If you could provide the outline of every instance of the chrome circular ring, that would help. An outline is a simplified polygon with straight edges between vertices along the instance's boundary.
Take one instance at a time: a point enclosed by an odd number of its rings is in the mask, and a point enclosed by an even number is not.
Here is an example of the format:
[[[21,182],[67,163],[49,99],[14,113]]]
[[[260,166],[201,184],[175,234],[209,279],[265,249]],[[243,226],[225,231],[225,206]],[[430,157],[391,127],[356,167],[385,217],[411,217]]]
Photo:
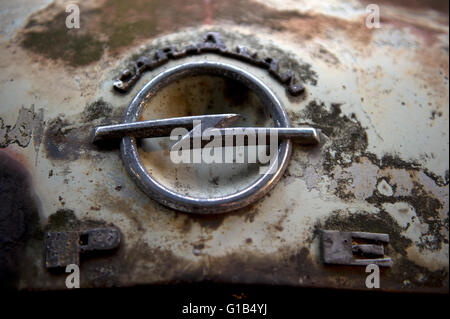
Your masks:
[[[275,172],[263,174],[252,184],[240,191],[223,197],[205,198],[190,197],[176,192],[166,187],[153,178],[144,167],[138,153],[136,141],[134,137],[127,136],[122,138],[121,145],[122,158],[127,170],[135,182],[148,196],[162,204],[173,209],[190,213],[207,214],[214,214],[223,213],[242,208],[254,202],[264,196],[278,182],[285,170],[291,155],[292,145],[289,139],[283,140],[279,145],[277,156],[278,162],[271,162],[271,166],[277,165],[277,167],[270,167],[269,172]],[[274,93],[260,80],[253,75],[238,67],[220,62],[201,61],[186,63],[166,70],[155,77],[141,89],[129,105],[124,118],[124,124],[138,121],[141,113],[149,100],[162,88],[172,82],[189,76],[202,75],[213,75],[226,77],[240,82],[255,92],[270,113],[276,127],[290,127],[288,116],[281,103]]]

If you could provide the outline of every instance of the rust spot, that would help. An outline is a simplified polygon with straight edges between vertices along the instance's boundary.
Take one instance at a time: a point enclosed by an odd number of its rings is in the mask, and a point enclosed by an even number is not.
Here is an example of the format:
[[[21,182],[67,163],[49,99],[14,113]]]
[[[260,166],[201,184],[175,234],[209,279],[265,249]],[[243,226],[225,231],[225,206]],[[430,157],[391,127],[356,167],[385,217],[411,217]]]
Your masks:
[[[411,33],[418,38],[421,38],[427,46],[430,46],[438,41],[439,35],[443,34],[443,31],[424,25],[417,24],[413,24],[409,21],[407,22],[399,20],[393,18],[389,18],[381,17],[380,22],[384,25],[389,25],[392,27],[400,29],[403,28],[408,28]]]
[[[335,17],[319,14],[298,14],[293,16],[289,19],[286,19],[280,22],[284,29],[293,32],[295,36],[303,40],[310,40],[319,37],[324,37],[328,34],[334,34],[338,32],[343,32],[356,45],[360,45],[365,46],[372,41],[373,29],[367,29],[365,26],[365,22],[364,17],[356,21],[351,21],[342,19]]]
[[[245,221],[248,222],[253,223],[255,218],[259,213],[260,211],[258,209],[254,209],[254,210],[248,212],[245,217]]]
[[[274,227],[276,231],[281,232],[285,229],[284,228],[283,224],[289,215],[290,211],[287,207],[283,212],[281,216],[277,222],[273,225],[271,226]]]
[[[393,0],[395,1],[389,0],[380,0],[376,2],[380,5],[392,5],[402,7],[409,9],[423,10],[427,9],[431,9],[447,14],[449,13],[449,1],[433,0]],[[362,0],[363,3],[370,4],[374,2],[370,0]]]

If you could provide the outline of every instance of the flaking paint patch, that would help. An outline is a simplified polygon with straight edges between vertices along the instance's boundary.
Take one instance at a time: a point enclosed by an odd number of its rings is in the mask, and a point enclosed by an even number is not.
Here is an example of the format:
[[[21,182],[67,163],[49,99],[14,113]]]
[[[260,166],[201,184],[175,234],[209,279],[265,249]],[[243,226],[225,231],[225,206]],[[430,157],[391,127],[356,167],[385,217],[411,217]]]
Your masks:
[[[392,196],[394,192],[392,188],[389,184],[385,179],[380,179],[382,180],[378,182],[377,188],[378,192],[384,195],[385,196]]]
[[[411,192],[411,196],[401,197],[395,198],[384,196],[380,194],[374,194],[367,202],[372,203],[379,207],[386,203],[407,202],[414,208],[420,221],[424,226],[422,227],[427,227],[425,232],[420,233],[420,237],[417,246],[423,249],[427,249],[433,251],[438,251],[442,249],[443,244],[448,244],[448,216],[445,220],[440,218],[440,211],[443,207],[439,199],[435,198],[426,191],[423,186],[416,182],[414,187]]]
[[[11,144],[15,143],[21,147],[26,148],[29,144],[34,133],[35,137],[34,142],[35,148],[38,149],[40,144],[43,124],[43,109],[40,109],[36,114],[34,108],[34,104],[28,109],[24,107],[20,108],[17,120],[14,126],[6,125],[0,116],[0,148],[4,148]]]
[[[345,231],[363,231],[387,233],[391,236],[392,255],[395,263],[396,257],[403,261],[399,266],[407,264],[423,274],[422,285],[435,285],[440,288],[447,277],[446,271],[424,273],[426,266],[416,265],[413,261],[406,259],[408,249],[414,245],[421,248],[426,256],[430,252],[444,250],[448,242],[448,210],[445,205],[448,187],[423,172],[421,165],[417,161],[407,162],[395,155],[386,154],[380,159],[367,151],[366,129],[360,124],[355,116],[348,117],[344,115],[332,104],[328,111],[322,103],[310,102],[306,111],[289,115],[299,124],[317,125],[322,130],[322,134],[326,137],[320,147],[321,160],[313,161],[314,154],[305,156],[295,151],[290,168],[299,166],[300,173],[292,176],[304,179],[310,189],[313,181],[316,189],[321,190],[324,183],[329,182],[328,191],[322,192],[326,194],[334,189],[337,197],[351,204],[361,202],[374,206],[379,212],[370,214],[362,212],[348,213],[338,211],[318,224],[317,229],[329,229]],[[356,143],[347,144],[335,141],[347,138]],[[383,181],[390,186],[387,191],[379,186]],[[411,287],[419,287],[417,280]],[[288,173],[293,174],[292,168]],[[429,277],[435,278],[429,281]]]

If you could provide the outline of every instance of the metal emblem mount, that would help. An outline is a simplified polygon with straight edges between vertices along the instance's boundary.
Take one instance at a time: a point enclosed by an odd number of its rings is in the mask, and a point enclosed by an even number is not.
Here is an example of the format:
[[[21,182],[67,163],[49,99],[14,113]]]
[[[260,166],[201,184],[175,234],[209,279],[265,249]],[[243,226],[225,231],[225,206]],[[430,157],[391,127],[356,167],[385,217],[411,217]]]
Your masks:
[[[389,234],[384,234],[361,232],[343,232],[327,230],[322,230],[322,241],[323,257],[325,264],[357,266],[366,266],[372,264],[384,267],[392,267],[392,259],[384,256],[384,248],[383,244],[389,244]],[[364,241],[369,243],[355,243],[354,240]]]
[[[46,268],[53,268],[64,267],[71,264],[80,265],[80,253],[95,251],[101,251],[112,250],[118,247],[120,243],[120,233],[118,229],[114,227],[109,227],[107,228],[99,228],[82,231],[50,232],[47,234],[45,264]]]

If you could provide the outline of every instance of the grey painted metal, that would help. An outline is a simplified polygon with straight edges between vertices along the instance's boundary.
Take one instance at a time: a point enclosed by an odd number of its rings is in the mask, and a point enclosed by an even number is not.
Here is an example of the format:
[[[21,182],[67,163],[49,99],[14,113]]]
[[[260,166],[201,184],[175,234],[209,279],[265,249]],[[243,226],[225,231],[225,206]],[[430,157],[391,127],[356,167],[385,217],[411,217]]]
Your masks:
[[[278,182],[285,170],[291,154],[292,146],[291,141],[288,139],[281,142],[278,149],[278,161],[274,161],[268,171],[274,171],[273,175],[268,173],[262,175],[255,182],[239,192],[225,196],[213,198],[203,198],[187,196],[173,191],[164,186],[152,177],[144,167],[139,157],[135,137],[127,136],[121,140],[121,150],[122,158],[130,175],[143,191],[149,196],[164,205],[177,210],[191,213],[206,214],[213,214],[224,213],[244,207],[254,202],[263,196]],[[220,62],[213,62],[202,61],[183,64],[169,69],[159,74],[145,85],[132,101],[127,110],[123,123],[132,123],[137,121],[144,107],[154,94],[169,83],[185,77],[206,74],[226,77],[240,82],[254,91],[260,98],[271,115],[276,127],[285,128],[290,127],[289,118],[281,103],[274,93],[259,79],[241,68]]]

